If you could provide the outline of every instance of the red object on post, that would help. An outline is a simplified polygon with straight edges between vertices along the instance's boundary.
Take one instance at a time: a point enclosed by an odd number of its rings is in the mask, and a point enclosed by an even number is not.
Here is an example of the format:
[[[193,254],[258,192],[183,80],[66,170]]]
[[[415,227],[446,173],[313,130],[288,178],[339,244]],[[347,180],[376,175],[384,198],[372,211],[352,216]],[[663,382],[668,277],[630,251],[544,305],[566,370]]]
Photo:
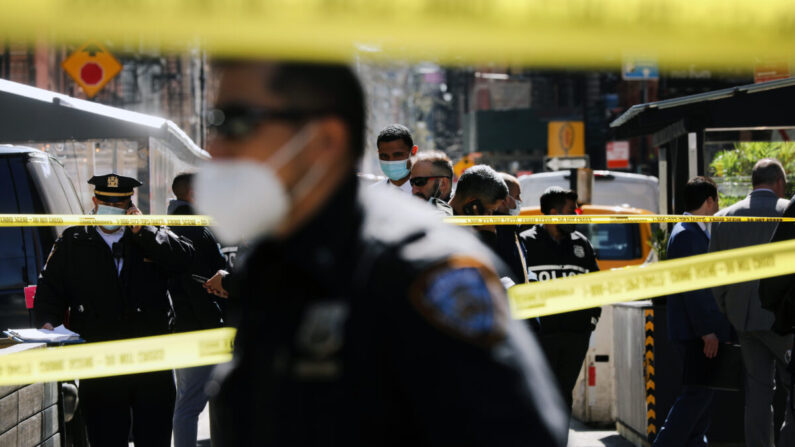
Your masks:
[[[37,286],[28,286],[24,288],[24,289],[26,308],[31,310],[34,306],[34,299],[36,291]]]
[[[588,386],[592,387],[596,386],[596,370],[595,366],[592,363],[588,368]]]

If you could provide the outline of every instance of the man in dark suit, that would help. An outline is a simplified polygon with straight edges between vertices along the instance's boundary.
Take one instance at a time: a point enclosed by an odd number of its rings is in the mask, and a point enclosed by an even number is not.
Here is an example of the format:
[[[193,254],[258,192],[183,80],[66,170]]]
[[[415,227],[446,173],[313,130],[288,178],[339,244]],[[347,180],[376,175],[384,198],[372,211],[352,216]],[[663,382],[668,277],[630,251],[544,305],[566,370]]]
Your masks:
[[[728,321],[720,311],[709,289],[670,295],[667,300],[669,336],[682,360],[685,372],[702,366],[703,362],[694,362],[690,353],[702,351],[707,358],[714,358],[717,354],[720,342],[729,341],[730,329]],[[714,396],[714,390],[701,386],[685,384],[681,394],[671,409],[661,430],[654,443],[654,447],[675,446],[707,446],[706,433],[710,423],[710,405]],[[675,224],[668,243],[667,250],[669,260],[706,253],[708,249],[710,236],[703,223],[680,223]],[[718,211],[718,195],[715,183],[707,177],[694,177],[685,186],[686,215],[710,216]]]
[[[785,410],[784,418],[786,422],[780,427],[774,427],[773,403],[776,388],[781,387],[788,390],[790,386],[790,377],[787,373],[787,351],[793,346],[792,334],[782,335],[773,332],[774,314],[762,307],[759,294],[759,280],[716,287],[712,289],[719,307],[738,333],[745,370],[745,430],[746,446],[774,446],[775,430],[780,432],[778,446],[795,446],[795,427],[792,422],[792,411]],[[719,212],[718,216],[746,216],[781,217],[788,204],[787,200],[783,199],[786,193],[786,174],[779,160],[769,159],[758,160],[752,171],[752,181],[753,191],[743,200]],[[767,243],[772,237],[776,227],[775,223],[760,222],[744,223],[712,223],[712,238],[709,248],[710,252],[732,249]]]

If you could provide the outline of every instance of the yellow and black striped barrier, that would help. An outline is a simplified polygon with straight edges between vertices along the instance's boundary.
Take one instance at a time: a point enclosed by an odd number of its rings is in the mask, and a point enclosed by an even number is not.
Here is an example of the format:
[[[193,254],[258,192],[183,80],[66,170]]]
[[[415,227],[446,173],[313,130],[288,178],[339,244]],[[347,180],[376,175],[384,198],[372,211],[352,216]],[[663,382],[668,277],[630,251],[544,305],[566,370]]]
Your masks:
[[[654,334],[654,309],[644,309],[645,331],[645,340],[644,347],[645,351],[644,358],[644,368],[647,420],[647,438],[651,444],[657,435],[656,404],[655,363]]]

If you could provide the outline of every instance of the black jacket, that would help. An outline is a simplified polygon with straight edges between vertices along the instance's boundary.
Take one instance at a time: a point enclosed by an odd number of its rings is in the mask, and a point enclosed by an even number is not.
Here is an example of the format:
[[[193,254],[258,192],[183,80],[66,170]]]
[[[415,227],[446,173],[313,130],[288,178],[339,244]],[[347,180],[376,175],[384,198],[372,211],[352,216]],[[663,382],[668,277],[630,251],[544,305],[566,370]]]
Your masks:
[[[217,400],[220,407],[231,409],[220,416],[223,445],[301,446],[420,445],[526,445],[561,446],[568,420],[538,344],[524,326],[509,318],[504,292],[492,266],[498,262],[468,231],[441,223],[434,212],[410,196],[381,192],[379,199],[357,196],[356,180],[352,177],[332,198],[314,220],[285,242],[263,242],[255,248],[240,272],[240,297],[245,308],[236,341],[234,366],[223,382]]]
[[[759,293],[762,307],[772,312],[775,317],[772,329],[780,334],[795,333],[795,274],[775,277],[760,280]],[[789,223],[781,222],[778,226],[770,242],[776,242],[795,239],[795,223]],[[785,210],[783,217],[795,217],[795,196]]]
[[[120,242],[123,254],[122,270],[119,274],[110,248],[98,233],[98,228],[93,227],[69,227],[56,241],[39,278],[34,303],[34,317],[38,327],[48,322],[55,326],[64,322],[68,310],[68,326],[89,342],[164,334],[169,332],[171,308],[167,294],[167,278],[190,268],[194,250],[190,242],[179,237],[166,228],[144,227],[135,235],[127,227]]]
[[[495,247],[498,254],[505,264],[510,268],[511,278],[516,284],[520,284],[525,283],[527,278],[526,265],[526,249],[522,240],[518,236],[518,226],[508,225],[498,225],[496,228],[496,243]],[[525,259],[521,258],[524,254]]]
[[[175,312],[175,331],[180,332],[214,328],[222,326],[224,321],[220,299],[209,293],[203,288],[201,284],[192,278],[192,273],[207,278],[212,277],[217,271],[226,267],[226,261],[220,250],[218,243],[208,227],[196,226],[179,226],[171,228],[174,233],[191,241],[195,251],[192,264],[189,272],[170,279],[168,286]],[[172,210],[169,214],[182,215],[195,215],[194,210],[186,201]]]
[[[559,241],[554,240],[549,234],[543,225],[537,225],[519,234],[526,248],[528,270],[535,273],[540,281],[552,280],[569,276],[583,274],[598,271],[595,253],[590,243],[582,233],[575,231],[569,237]],[[540,318],[542,335],[561,332],[587,332],[593,330],[596,326],[591,322],[601,316],[601,307],[588,309],[544,317]]]

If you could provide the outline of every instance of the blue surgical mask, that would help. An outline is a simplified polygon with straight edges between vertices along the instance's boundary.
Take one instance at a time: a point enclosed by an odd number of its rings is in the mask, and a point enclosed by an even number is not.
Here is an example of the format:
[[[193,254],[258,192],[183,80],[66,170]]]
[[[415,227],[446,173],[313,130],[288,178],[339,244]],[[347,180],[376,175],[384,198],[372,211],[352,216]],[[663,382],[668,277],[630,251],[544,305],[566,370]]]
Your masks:
[[[407,167],[408,161],[406,160],[399,160],[397,161],[380,161],[380,165],[382,170],[387,177],[393,181],[397,181],[407,177],[410,173],[410,169]]]
[[[126,210],[119,208],[98,204],[96,214],[99,215],[121,215],[125,214]],[[119,225],[111,225],[109,226],[103,226],[101,227],[108,231],[111,232],[117,231],[120,227]]]

